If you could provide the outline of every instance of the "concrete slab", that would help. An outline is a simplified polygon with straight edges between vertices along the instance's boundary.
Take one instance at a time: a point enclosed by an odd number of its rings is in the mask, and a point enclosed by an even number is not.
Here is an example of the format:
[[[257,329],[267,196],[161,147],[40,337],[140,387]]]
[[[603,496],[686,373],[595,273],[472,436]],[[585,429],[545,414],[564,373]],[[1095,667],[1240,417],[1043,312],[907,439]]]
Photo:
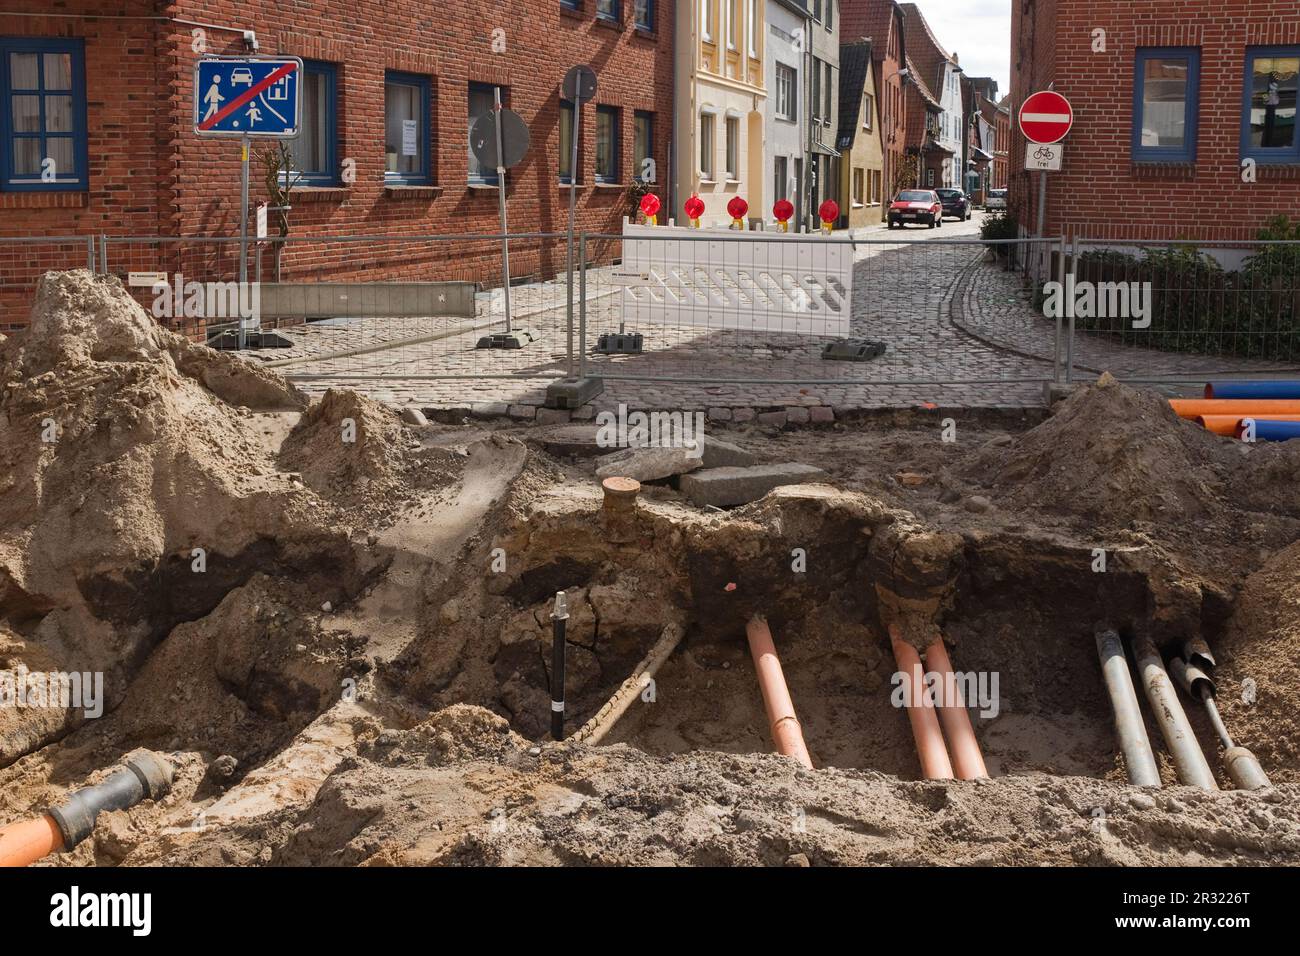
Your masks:
[[[702,506],[731,507],[757,500],[775,488],[786,485],[824,481],[828,475],[817,467],[796,463],[780,464],[702,469],[682,476],[679,489],[691,502]]]

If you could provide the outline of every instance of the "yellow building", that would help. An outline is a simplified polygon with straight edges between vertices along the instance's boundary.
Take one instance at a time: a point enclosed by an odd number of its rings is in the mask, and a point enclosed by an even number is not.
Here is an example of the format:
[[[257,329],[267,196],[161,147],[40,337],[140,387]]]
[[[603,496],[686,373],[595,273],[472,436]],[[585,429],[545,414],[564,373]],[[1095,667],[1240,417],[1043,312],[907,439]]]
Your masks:
[[[765,23],[765,0],[684,0],[677,5],[676,31],[677,141],[675,148],[676,206],[670,213],[680,223],[687,221],[681,204],[695,193],[706,203],[701,225],[731,223],[726,205],[737,195],[749,202],[749,217],[764,217],[764,130],[763,126]]]
[[[842,155],[840,196],[844,197],[838,227],[854,229],[881,224],[884,207],[883,169],[884,161],[872,64],[871,40],[842,44],[840,48],[840,114],[836,148]]]

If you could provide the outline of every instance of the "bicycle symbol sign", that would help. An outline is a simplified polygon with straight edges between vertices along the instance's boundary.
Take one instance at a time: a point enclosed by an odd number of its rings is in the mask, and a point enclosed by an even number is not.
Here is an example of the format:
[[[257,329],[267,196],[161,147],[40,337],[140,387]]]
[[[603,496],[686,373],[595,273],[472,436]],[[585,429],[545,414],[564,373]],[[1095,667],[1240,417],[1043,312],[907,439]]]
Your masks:
[[[1026,147],[1025,169],[1036,171],[1060,171],[1064,146],[1028,143]]]

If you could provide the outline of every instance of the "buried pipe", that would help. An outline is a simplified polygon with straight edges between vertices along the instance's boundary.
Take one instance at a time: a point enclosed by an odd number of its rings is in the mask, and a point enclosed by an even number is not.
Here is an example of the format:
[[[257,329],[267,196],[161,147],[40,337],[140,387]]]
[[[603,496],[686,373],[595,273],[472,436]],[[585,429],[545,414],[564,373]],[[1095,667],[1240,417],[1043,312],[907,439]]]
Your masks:
[[[967,780],[989,777],[971,722],[965,700],[947,700],[947,688],[956,688],[951,661],[944,645],[943,639],[939,636],[926,650],[925,660],[928,668],[939,675],[940,685],[945,691],[939,702],[938,714],[947,743],[952,765],[958,779]]]
[[[1119,739],[1130,784],[1145,787],[1161,787],[1159,772],[1147,733],[1119,633],[1112,629],[1100,627],[1094,634],[1104,679],[1111,702],[1116,732]]]
[[[913,693],[908,696],[907,711],[923,775],[927,779],[951,779],[955,776],[934,707],[926,706],[923,671],[917,650],[898,635],[895,627],[891,624],[889,633],[897,668],[906,680],[912,680]]]
[[[42,817],[9,825],[0,829],[0,867],[26,866],[56,851],[73,849],[93,832],[98,814],[103,811],[128,809],[145,799],[158,800],[170,791],[175,770],[170,762],[149,751],[140,751],[126,760],[124,766],[112,773],[100,783],[75,792],[60,806],[52,808]]]
[[[1133,639],[1134,657],[1151,707],[1173,758],[1179,779],[1185,784],[1208,790],[1218,790],[1217,784],[1174,689],[1159,653],[1148,637],[1140,636]]]
[[[1192,698],[1201,702],[1205,708],[1211,723],[1224,748],[1223,761],[1228,774],[1239,790],[1255,790],[1272,786],[1258,759],[1246,748],[1235,745],[1218,710],[1216,700],[1217,688],[1209,674],[1194,663],[1189,663],[1176,657],[1170,660],[1169,669],[1175,680]]]
[[[795,759],[807,769],[814,768],[805,743],[767,622],[761,615],[755,614],[749,621],[746,628],[749,645],[754,662],[774,743],[778,752]]]
[[[575,742],[596,746],[610,731],[621,717],[650,684],[658,670],[679,644],[685,631],[678,623],[670,623],[663,629],[660,638],[634,670],[632,675],[625,680],[602,708],[570,738]]]

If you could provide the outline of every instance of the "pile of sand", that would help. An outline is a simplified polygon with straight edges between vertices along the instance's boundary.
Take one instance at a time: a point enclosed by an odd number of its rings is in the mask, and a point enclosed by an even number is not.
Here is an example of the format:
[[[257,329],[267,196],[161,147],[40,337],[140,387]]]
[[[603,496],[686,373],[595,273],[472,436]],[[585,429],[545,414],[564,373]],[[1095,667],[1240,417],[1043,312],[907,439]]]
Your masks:
[[[1004,505],[1068,515],[1099,529],[1129,528],[1140,523],[1193,520],[1220,512],[1226,482],[1242,461],[1238,449],[1193,424],[1182,421],[1159,394],[1128,388],[1106,374],[1094,385],[1081,389],[1064,401],[1051,418],[1008,443],[985,448],[964,471],[965,476],[998,493]]]
[[[284,470],[300,473],[307,486],[342,506],[361,508],[378,521],[390,520],[400,503],[410,498],[414,490],[452,485],[461,475],[463,458],[443,448],[422,448],[418,438],[408,437],[397,414],[381,403],[352,391],[329,389],[319,403],[312,404],[281,447],[279,463]]]
[[[346,516],[277,466],[274,452],[254,425],[259,410],[296,415],[307,402],[299,392],[275,374],[190,342],[162,328],[126,293],[119,280],[78,271],[45,274],[39,286],[28,330],[0,346],[0,667],[31,661],[46,669],[106,672],[110,708],[147,652],[179,622],[201,618],[257,570],[328,575],[334,589],[358,578]],[[0,715],[0,761],[31,748],[33,711]],[[27,723],[27,731],[3,725]]]

